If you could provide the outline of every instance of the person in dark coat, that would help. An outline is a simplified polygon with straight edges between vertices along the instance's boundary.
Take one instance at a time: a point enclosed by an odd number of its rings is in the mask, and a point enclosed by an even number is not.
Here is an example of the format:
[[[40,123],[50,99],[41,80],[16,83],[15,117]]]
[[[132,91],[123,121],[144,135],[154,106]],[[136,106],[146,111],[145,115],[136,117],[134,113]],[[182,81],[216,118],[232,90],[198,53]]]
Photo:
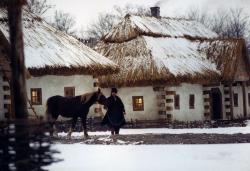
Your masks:
[[[111,91],[111,96],[107,98],[106,104],[105,105],[105,109],[106,107],[107,111],[102,121],[102,125],[106,125],[106,124],[110,127],[112,136],[115,132],[115,134],[119,134],[119,131],[121,127],[125,124],[125,120],[124,115],[126,114],[125,111],[124,105],[122,101],[117,95],[117,90],[116,88],[112,88]]]

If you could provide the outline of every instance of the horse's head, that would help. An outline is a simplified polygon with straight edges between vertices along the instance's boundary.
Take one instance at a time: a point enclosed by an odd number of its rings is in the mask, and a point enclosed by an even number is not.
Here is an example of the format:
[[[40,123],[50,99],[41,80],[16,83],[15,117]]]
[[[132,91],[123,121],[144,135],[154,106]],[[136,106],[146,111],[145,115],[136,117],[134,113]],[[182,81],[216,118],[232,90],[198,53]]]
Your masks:
[[[101,91],[100,87],[96,93],[96,97],[97,97],[96,101],[100,104],[105,105],[106,99],[106,98]]]

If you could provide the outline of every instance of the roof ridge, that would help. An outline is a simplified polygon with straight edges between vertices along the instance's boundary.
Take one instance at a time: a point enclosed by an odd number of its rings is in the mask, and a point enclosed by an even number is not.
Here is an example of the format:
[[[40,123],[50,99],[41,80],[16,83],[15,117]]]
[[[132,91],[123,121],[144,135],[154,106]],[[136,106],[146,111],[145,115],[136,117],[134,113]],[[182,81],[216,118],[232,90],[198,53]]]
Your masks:
[[[189,19],[182,17],[173,17],[165,16],[161,16],[158,18],[155,17],[150,15],[145,15],[141,14],[143,15],[136,14],[132,14],[128,13],[129,14],[126,14],[124,18],[127,16],[132,16],[145,17],[152,18],[161,19],[165,19],[178,20],[193,21],[198,22],[195,20]]]

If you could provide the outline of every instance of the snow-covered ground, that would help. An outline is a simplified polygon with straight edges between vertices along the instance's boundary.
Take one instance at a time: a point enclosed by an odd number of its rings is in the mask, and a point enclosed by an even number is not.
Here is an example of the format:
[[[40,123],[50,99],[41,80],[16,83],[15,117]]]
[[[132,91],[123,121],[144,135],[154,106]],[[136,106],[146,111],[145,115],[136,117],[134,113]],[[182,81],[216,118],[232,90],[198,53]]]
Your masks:
[[[62,162],[52,164],[52,165],[45,168],[51,171],[66,171],[70,170],[75,171],[101,171],[99,170],[108,171],[118,170],[121,171],[164,171],[168,170],[173,171],[224,171],[222,170],[231,171],[250,171],[250,164],[249,160],[250,150],[250,144],[223,144],[189,145],[131,145],[134,143],[127,143],[130,145],[124,145],[126,142],[120,142],[121,145],[88,145],[83,142],[82,143],[68,144],[54,144],[52,147],[61,153],[55,155],[56,158],[63,159]],[[250,121],[248,121],[247,126],[243,127],[218,128],[208,129],[169,129],[165,128],[159,129],[122,129],[120,134],[145,134],[149,133],[158,134],[166,133],[171,134],[194,133],[210,133],[221,134],[250,133]],[[110,132],[90,132],[89,135],[109,135]],[[108,136],[109,137],[101,137],[98,139],[105,141],[112,141],[112,137]],[[82,133],[73,133],[73,137],[77,138],[84,135]],[[66,136],[66,133],[60,133],[59,136]]]
[[[55,156],[65,160],[62,162],[56,163],[46,168],[52,171],[113,171],[115,170],[124,171],[185,171],[250,171],[250,165],[249,159],[250,149],[250,144],[202,145],[141,145],[137,146],[129,145],[125,146],[119,145],[88,145],[77,143],[79,144],[57,144],[53,147],[61,152]]]
[[[250,134],[250,121],[247,121],[247,126],[245,127],[236,127],[216,128],[206,128],[200,129],[202,128],[184,129],[178,129],[160,128],[140,129],[121,129],[120,134],[122,135],[141,134],[180,134],[187,133],[200,134],[204,133],[211,134],[235,134],[239,133],[246,134]],[[89,135],[110,135],[110,131],[106,131],[108,132],[89,132]],[[82,137],[84,136],[83,132],[73,132],[72,135],[73,139],[75,137]],[[67,136],[67,133],[63,132],[62,132],[58,134],[60,138],[61,137]]]

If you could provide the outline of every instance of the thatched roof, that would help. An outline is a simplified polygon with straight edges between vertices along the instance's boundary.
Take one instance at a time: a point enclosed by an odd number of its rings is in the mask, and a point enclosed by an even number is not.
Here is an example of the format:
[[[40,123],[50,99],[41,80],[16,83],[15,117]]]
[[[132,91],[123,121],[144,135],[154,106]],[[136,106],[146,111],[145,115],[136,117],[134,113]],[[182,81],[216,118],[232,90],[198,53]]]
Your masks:
[[[142,16],[130,15],[129,14],[125,16],[124,20],[112,29],[108,34],[104,36],[102,40],[106,42],[113,42],[120,43],[126,41],[132,40],[138,36],[143,35],[157,37],[178,37],[194,39],[199,38],[216,38],[217,34],[213,32],[198,22],[190,20],[182,19],[168,18],[164,17],[158,18],[146,16]]]
[[[137,32],[132,39],[122,38],[117,38],[117,35],[121,35],[126,32],[127,25],[134,25],[126,16],[123,22],[122,20],[124,30],[120,24],[104,37],[102,41],[96,46],[96,50],[105,56],[117,63],[121,68],[121,72],[117,74],[98,78],[100,79],[101,86],[136,86],[160,84],[173,85],[183,82],[207,84],[223,81],[228,81],[233,80],[238,60],[237,59],[243,56],[244,40],[238,39],[223,39],[213,38],[217,35],[200,24],[195,25],[196,22],[188,21],[176,20],[175,25],[179,25],[177,21],[180,21],[180,26],[183,23],[192,27],[183,28],[185,27],[176,27],[172,32],[168,30],[164,30],[165,26],[162,26],[162,34],[157,35],[149,34],[149,32]],[[152,24],[146,25],[148,22],[141,22],[141,24],[155,33],[163,19],[159,19],[152,17],[144,17],[134,16],[141,21],[156,21]],[[184,32],[188,32],[191,34],[184,36]],[[169,25],[166,21],[164,25]],[[160,22],[157,24],[157,19]],[[167,37],[166,33],[169,32]],[[130,16],[129,18],[135,18]]]
[[[29,13],[25,10],[23,10],[23,26],[24,44],[25,60],[25,64],[28,69],[33,76],[47,75],[68,75],[79,74],[102,75],[117,72],[119,67],[113,62],[99,54],[83,44],[73,37],[56,29],[50,25],[40,18]],[[0,31],[4,34],[7,39],[9,39],[7,12],[3,8],[0,12]]]

